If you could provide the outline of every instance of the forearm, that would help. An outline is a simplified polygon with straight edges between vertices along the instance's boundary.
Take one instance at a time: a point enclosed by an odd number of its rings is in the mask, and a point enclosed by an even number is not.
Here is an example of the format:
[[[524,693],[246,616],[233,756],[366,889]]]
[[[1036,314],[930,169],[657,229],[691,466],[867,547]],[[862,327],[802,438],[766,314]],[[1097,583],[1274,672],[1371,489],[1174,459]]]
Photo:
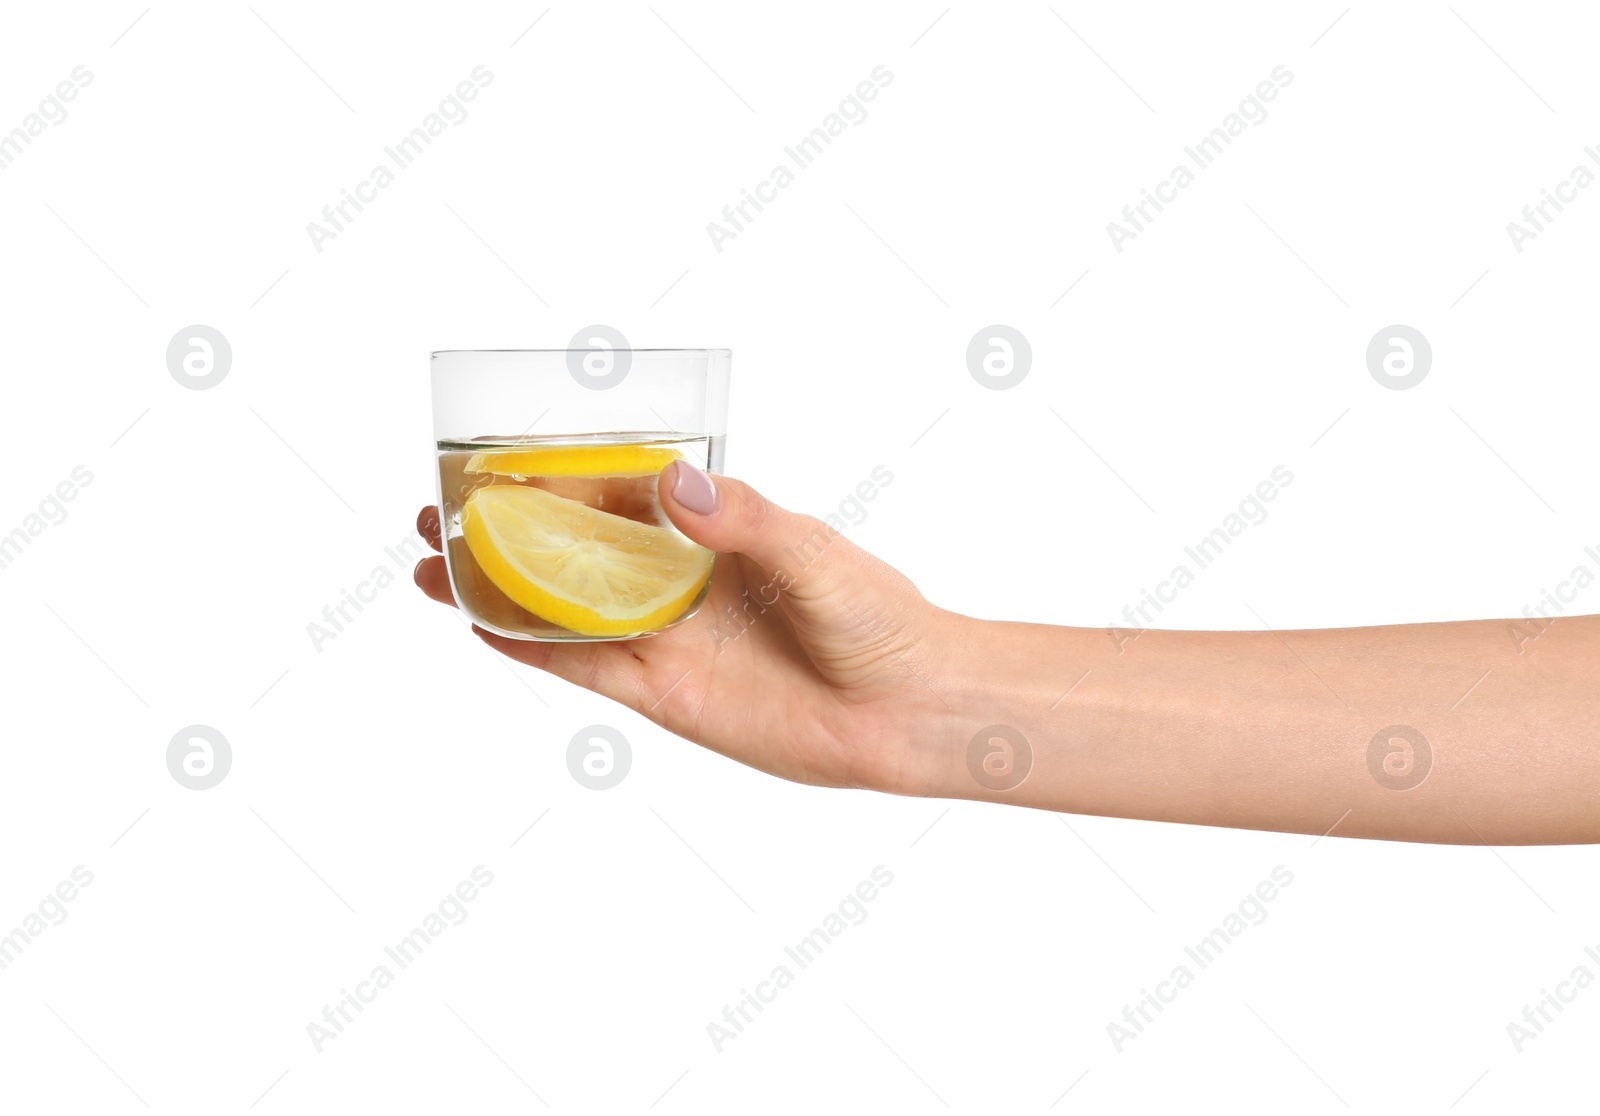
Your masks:
[[[1502,844],[1600,842],[1600,617],[1562,619],[1534,639],[1516,639],[1510,620],[1286,632],[1120,632],[952,618],[954,657],[930,678],[932,730],[927,750],[932,793],[1072,812],[1236,827],[1424,841]],[[968,750],[971,737],[994,725],[1012,728],[1028,743],[1009,774],[1003,733]]]

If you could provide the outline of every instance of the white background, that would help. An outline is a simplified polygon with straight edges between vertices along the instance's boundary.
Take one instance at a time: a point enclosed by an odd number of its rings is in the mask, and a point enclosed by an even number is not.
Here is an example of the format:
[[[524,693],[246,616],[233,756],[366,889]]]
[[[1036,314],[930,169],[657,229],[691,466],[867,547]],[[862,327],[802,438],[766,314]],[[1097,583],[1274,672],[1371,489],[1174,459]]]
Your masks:
[[[793,787],[728,763],[570,685],[498,660],[387,557],[432,493],[426,353],[452,347],[563,347],[586,324],[614,324],[637,346],[728,345],[735,355],[727,466],[784,504],[824,515],[881,463],[895,476],[850,536],[904,569],[933,601],[980,616],[1105,625],[1281,464],[1295,481],[1160,620],[1171,627],[1279,628],[1519,615],[1600,544],[1592,503],[1594,246],[1600,189],[1589,189],[1519,254],[1505,230],[1597,142],[1592,13],[1579,6],[1000,4],[333,5],[263,3],[8,5],[0,25],[0,131],[15,127],[79,64],[94,80],[0,175],[6,441],[0,535],[19,525],[80,464],[94,479],[0,576],[7,668],[6,776],[0,788],[0,935],[82,864],[94,880],[0,976],[0,1104],[8,1111],[176,1112],[555,1111],[1111,1111],[1185,1107],[1202,1095],[1238,1111],[1493,1111],[1564,1103],[1590,1090],[1600,991],[1587,991],[1518,1054],[1505,1028],[1600,943],[1590,850],[1415,846],[1179,827]],[[720,1054],[705,1029],[880,864],[894,876],[869,911]],[[319,254],[305,229],[480,64],[494,74],[469,111]],[[1222,157],[1119,254],[1105,228],[1281,64],[1294,80]],[[495,879],[450,929],[319,1054],[306,1029],[480,863]],[[847,132],[719,254],[705,229],[880,64],[894,79]],[[1294,882],[1138,1039],[1116,1050],[1106,1028],[1280,864]],[[620,787],[596,793],[567,774],[568,740],[597,721],[626,734],[635,763]],[[1016,389],[987,391],[966,370],[967,342],[994,322],[1027,334],[1034,366]],[[1388,391],[1367,373],[1368,340],[1399,322],[1431,339],[1434,366],[1420,387]],[[199,722],[227,736],[234,766],[213,790],[181,788],[165,766],[172,734]],[[234,362],[219,387],[193,392],[168,375],[167,342],[193,323],[225,333]],[[306,627],[378,566],[396,580],[319,651]],[[1449,708],[1472,681],[1417,698]]]

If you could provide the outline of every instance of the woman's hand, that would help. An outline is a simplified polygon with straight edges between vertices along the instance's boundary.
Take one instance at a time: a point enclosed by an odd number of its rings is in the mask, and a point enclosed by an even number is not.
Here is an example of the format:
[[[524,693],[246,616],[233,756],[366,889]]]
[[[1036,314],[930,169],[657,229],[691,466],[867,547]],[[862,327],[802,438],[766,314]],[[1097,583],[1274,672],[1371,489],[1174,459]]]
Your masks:
[[[742,481],[710,476],[681,461],[664,470],[659,481],[660,504],[687,537],[719,553],[708,597],[695,617],[659,635],[630,641],[577,643],[531,642],[502,637],[473,626],[476,634],[499,652],[616,700],[681,736],[768,773],[812,784],[930,795],[949,766],[949,750],[934,744],[944,705],[933,680],[937,662],[954,642],[952,628],[959,618],[930,604],[903,575],[848,541],[820,520],[775,506]],[[454,606],[443,557],[430,555],[417,565],[414,579],[428,597]],[[437,508],[425,507],[417,527],[436,551],[442,548]]]
[[[775,507],[739,480],[707,476],[679,461],[659,481],[661,506],[686,536],[720,553],[708,601],[694,618],[656,637],[620,643],[534,643],[478,634],[499,651],[623,702],[676,733],[755,767],[796,781],[932,796],[983,799],[1069,812],[1318,834],[1464,843],[1571,843],[1599,841],[1600,617],[1566,617],[1533,642],[1508,620],[1301,631],[1123,631],[975,620],[933,607],[906,579],[814,518]],[[416,579],[430,597],[451,604],[443,558],[430,556],[417,566]],[[431,507],[418,522],[437,549],[439,524]]]

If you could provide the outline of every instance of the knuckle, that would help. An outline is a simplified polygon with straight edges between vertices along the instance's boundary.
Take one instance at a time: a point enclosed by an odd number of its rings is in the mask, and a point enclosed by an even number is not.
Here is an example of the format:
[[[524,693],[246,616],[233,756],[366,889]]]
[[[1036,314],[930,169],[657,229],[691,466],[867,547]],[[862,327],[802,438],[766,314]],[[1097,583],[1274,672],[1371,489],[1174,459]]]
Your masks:
[[[823,521],[811,515],[795,515],[784,540],[787,552],[799,568],[794,572],[811,571],[814,577],[820,564],[827,560],[830,550],[841,537],[841,533]]]
[[[580,684],[585,690],[598,691],[603,667],[603,659],[599,651],[600,645],[591,645],[584,671],[584,676]]]
[[[764,526],[775,518],[776,507],[761,493],[743,482],[733,482],[732,490],[738,502],[753,525]]]

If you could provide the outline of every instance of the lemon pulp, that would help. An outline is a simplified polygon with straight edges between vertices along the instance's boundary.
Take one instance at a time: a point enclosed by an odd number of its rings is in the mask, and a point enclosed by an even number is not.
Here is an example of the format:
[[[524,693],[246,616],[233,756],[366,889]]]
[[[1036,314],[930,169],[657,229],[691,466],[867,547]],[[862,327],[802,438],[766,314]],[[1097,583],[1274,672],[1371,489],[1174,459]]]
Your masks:
[[[517,605],[546,620],[583,635],[621,636],[654,630],[680,617],[696,599],[711,575],[714,553],[669,528],[636,522],[527,485],[495,485],[475,490],[462,506],[461,529],[471,554],[490,581]]]

